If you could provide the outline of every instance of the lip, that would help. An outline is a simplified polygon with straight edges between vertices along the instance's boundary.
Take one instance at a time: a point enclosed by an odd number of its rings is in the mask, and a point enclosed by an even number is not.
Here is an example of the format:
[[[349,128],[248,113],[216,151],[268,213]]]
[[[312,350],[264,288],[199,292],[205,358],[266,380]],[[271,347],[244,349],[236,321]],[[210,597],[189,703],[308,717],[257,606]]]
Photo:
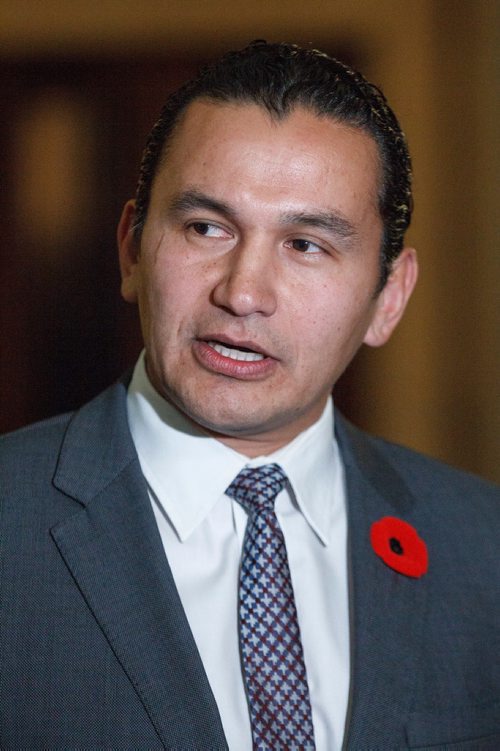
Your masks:
[[[258,343],[251,340],[234,339],[228,336],[227,334],[213,333],[214,334],[204,335],[198,339],[201,341],[207,343],[214,341],[218,342],[230,348],[245,348],[269,358],[276,359]]]
[[[259,380],[268,376],[277,367],[278,361],[267,353],[260,345],[250,340],[237,340],[225,335],[216,333],[193,340],[193,352],[196,359],[203,368],[214,373],[241,380]],[[216,341],[230,348],[245,348],[262,355],[264,359],[256,361],[249,361],[235,360],[219,353],[210,345],[209,341]]]

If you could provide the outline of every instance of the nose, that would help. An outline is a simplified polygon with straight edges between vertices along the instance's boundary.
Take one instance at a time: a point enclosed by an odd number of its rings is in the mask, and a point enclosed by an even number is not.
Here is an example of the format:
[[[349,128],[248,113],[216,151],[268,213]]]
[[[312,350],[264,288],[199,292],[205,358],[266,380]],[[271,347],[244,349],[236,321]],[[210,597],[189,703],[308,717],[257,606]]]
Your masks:
[[[276,286],[276,271],[271,247],[267,248],[262,241],[249,242],[241,242],[236,246],[221,259],[221,272],[212,294],[213,303],[218,307],[222,308],[236,316],[248,316],[256,313],[266,316],[270,316],[275,312],[277,304]]]

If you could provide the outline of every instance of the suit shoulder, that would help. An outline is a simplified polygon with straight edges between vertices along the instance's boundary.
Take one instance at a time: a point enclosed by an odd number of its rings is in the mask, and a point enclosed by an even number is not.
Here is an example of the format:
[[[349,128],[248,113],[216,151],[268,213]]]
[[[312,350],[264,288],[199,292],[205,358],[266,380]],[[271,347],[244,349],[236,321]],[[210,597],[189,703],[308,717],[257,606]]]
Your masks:
[[[126,412],[125,403],[126,387],[123,382],[116,382],[75,411],[68,412],[24,427],[0,437],[0,462],[6,463],[14,461],[15,456],[32,461],[58,453],[67,433],[76,427],[78,434],[75,440],[83,445],[92,435],[94,429],[100,430],[103,444],[109,439],[115,425],[123,430],[123,420]]]
[[[126,387],[123,382],[117,382],[76,411],[58,416],[32,425],[9,434],[0,439],[0,473],[2,498],[45,499],[49,493],[62,493],[70,497],[78,491],[78,496],[87,501],[123,470],[126,465],[138,459],[129,431],[126,407]]]
[[[420,478],[424,481],[432,481],[433,486],[450,485],[472,490],[476,489],[482,493],[488,494],[492,493],[498,497],[500,490],[499,486],[477,475],[458,468],[420,452],[387,440],[374,437],[370,439],[378,445],[386,457],[403,472],[409,476],[415,481]]]
[[[66,413],[16,430],[0,437],[0,475],[2,479],[2,484],[17,477],[24,478],[35,475],[42,476],[54,470],[55,463],[59,454],[62,441],[73,413]]]
[[[36,442],[41,435],[46,435],[65,428],[75,411],[71,411],[35,422],[6,433],[0,435],[0,445],[2,448],[7,447],[11,444],[17,446],[25,443],[29,443],[31,439]]]
[[[369,435],[341,418],[340,433],[340,442],[348,445],[348,449],[353,447],[352,453],[360,463],[369,466],[373,475],[380,477],[389,468],[401,478],[414,496],[433,505],[453,505],[458,512],[473,505],[476,511],[481,503],[489,507],[496,516],[500,519],[500,487],[492,482],[473,474],[451,466],[441,461],[409,448],[382,438]]]
[[[74,413],[75,412],[68,412],[37,422],[31,424],[0,436],[0,459],[13,454],[23,453],[24,454],[45,449],[55,441],[57,444],[61,440]]]

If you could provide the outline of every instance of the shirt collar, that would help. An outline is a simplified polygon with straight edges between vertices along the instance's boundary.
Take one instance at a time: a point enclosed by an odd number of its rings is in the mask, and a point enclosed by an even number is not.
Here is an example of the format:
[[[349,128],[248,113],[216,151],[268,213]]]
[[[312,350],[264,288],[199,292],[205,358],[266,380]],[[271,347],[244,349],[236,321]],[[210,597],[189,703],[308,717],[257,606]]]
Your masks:
[[[181,541],[185,540],[208,515],[237,474],[246,466],[254,467],[274,462],[280,464],[288,476],[293,493],[292,497],[308,523],[325,545],[329,542],[331,528],[341,502],[342,466],[333,430],[333,410],[330,398],[318,421],[300,434],[291,442],[272,454],[251,459],[235,451],[208,435],[156,392],[146,373],[144,357],[142,353],[135,368],[128,391],[127,404],[129,424],[144,475],[151,491],[167,516]]]

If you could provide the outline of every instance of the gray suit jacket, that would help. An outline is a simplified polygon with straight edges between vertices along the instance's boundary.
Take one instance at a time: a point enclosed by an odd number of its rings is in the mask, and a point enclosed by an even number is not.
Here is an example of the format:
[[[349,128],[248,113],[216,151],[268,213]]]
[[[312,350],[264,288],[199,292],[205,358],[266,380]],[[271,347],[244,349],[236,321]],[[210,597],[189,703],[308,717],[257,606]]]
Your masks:
[[[0,747],[4,749],[80,751],[106,749],[134,751],[164,749],[208,751],[227,748],[219,714],[166,560],[126,420],[124,384],[118,383],[76,413],[41,423],[3,438],[0,451],[1,513],[1,610]],[[346,473],[348,494],[352,644],[352,687],[344,748],[356,751],[411,749],[499,751],[500,747],[500,504],[494,487],[407,450],[366,436],[337,417],[336,422]],[[388,568],[373,552],[369,539],[370,524],[386,515],[399,517],[414,525],[428,544],[429,572],[420,579],[410,579]]]

